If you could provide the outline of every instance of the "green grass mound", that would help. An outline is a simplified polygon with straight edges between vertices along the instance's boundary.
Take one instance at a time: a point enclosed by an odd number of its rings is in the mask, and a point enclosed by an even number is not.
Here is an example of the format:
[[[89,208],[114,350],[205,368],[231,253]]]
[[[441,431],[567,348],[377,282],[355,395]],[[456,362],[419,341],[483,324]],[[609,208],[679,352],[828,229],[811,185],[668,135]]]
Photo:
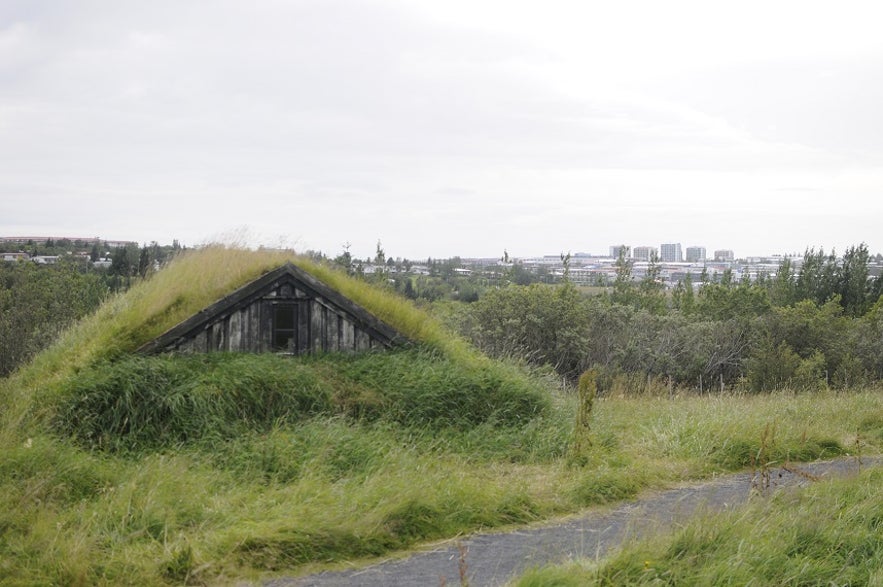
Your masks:
[[[150,279],[141,281],[124,294],[111,298],[93,315],[83,320],[62,335],[55,344],[7,379],[0,381],[0,435],[13,434],[19,439],[33,433],[53,417],[53,410],[57,403],[53,396],[71,376],[87,368],[109,361],[125,359],[142,345],[242,286],[287,262],[292,262],[363,307],[422,348],[431,350],[448,360],[469,365],[473,368],[494,368],[493,363],[462,340],[452,335],[426,313],[393,293],[288,252],[240,250],[216,245],[182,254]]]
[[[408,426],[463,429],[486,423],[504,426],[523,424],[549,407],[547,393],[524,376],[499,364],[481,368],[455,361],[436,353],[415,348],[382,353],[293,357],[220,353],[201,355],[153,357],[134,356],[115,361],[104,361],[82,370],[59,386],[53,428],[62,435],[72,437],[81,446],[114,451],[151,449],[230,438],[253,431],[267,431],[276,426],[296,423],[308,417],[340,415],[359,420],[387,420]]]

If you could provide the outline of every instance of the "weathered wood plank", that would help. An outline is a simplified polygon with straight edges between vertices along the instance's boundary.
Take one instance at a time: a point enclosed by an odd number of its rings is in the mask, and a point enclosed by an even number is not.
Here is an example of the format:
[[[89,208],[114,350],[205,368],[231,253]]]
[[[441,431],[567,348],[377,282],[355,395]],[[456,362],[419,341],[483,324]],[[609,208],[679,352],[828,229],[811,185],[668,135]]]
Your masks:
[[[309,351],[311,342],[310,329],[311,324],[310,313],[310,302],[299,302],[297,305],[297,338],[296,353],[304,353]]]
[[[207,345],[207,331],[203,330],[196,335],[193,340],[193,351],[198,352],[205,352],[208,350]]]
[[[341,323],[341,334],[340,347],[342,351],[355,351],[355,331],[353,323],[349,319],[342,318]]]
[[[310,307],[310,335],[310,345],[308,349],[309,352],[320,352],[323,348],[322,336],[324,331],[324,315],[322,306],[315,300],[309,303]]]
[[[231,314],[228,319],[228,323],[227,327],[228,331],[228,337],[227,350],[235,352],[243,350],[241,347],[242,335],[242,315],[244,311],[236,311]]]
[[[210,351],[220,351],[225,350],[224,347],[226,337],[225,326],[225,320],[219,320],[213,324],[210,330],[208,342]]]
[[[370,346],[370,337],[367,332],[360,328],[356,328],[355,333],[355,351],[364,351],[369,350]]]
[[[263,352],[272,350],[273,317],[273,303],[266,301],[261,304],[260,326],[255,331],[254,348],[255,352]]]
[[[340,316],[336,313],[326,308],[325,310],[327,314],[326,321],[326,337],[327,345],[326,350],[330,352],[338,352],[340,349],[339,345],[340,341]]]

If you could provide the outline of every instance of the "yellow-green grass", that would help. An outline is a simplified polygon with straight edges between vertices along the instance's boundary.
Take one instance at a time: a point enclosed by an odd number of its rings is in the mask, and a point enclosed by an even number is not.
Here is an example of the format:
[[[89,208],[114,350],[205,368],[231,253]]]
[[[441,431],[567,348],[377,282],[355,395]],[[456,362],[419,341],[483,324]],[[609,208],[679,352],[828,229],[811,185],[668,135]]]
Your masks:
[[[294,427],[280,426],[221,442],[196,443],[133,457],[83,451],[47,434],[7,447],[0,468],[0,526],[3,530],[0,577],[10,583],[149,584],[254,579],[265,574],[296,574],[405,549],[424,541],[445,538],[484,528],[527,523],[630,497],[646,489],[659,488],[739,467],[744,453],[759,450],[761,431],[772,422],[778,430],[770,451],[781,456],[826,457],[858,447],[866,454],[880,452],[883,398],[877,391],[835,394],[659,399],[604,398],[596,403],[589,463],[584,467],[569,467],[565,455],[573,409],[571,398],[560,396],[553,411],[519,427],[502,429],[486,423],[471,430],[413,428],[386,421],[359,423],[338,417],[309,419]]]
[[[785,586],[790,585],[882,585],[883,578],[883,469],[874,467],[855,477],[818,483],[800,491],[780,492],[770,497],[753,499],[746,507],[724,513],[699,515],[677,531],[659,534],[626,544],[621,550],[602,561],[577,561],[562,565],[533,569],[512,583],[518,587],[654,585],[712,586],[725,585]]]

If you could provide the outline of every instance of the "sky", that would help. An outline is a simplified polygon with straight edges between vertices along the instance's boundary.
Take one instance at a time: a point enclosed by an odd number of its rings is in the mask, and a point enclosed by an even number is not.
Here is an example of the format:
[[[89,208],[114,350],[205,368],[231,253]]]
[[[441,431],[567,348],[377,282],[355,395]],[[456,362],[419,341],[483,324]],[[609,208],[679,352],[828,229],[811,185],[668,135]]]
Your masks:
[[[302,0],[247,2],[2,0],[0,4],[0,236],[76,236],[195,245],[209,242],[319,250],[333,257],[347,247],[358,257],[373,256],[378,243],[392,258],[530,256],[568,252],[607,253],[611,245],[652,246],[668,243],[734,250],[737,256],[801,253],[808,247],[842,250],[865,242],[873,253],[883,253],[883,10],[878,1],[668,1]]]

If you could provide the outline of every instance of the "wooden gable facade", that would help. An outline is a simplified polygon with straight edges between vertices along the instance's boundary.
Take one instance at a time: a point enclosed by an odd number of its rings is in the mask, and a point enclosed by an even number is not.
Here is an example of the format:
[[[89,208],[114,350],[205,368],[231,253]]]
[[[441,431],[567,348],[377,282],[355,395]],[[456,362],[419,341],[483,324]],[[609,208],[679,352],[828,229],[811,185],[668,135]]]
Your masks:
[[[391,347],[406,342],[405,337],[347,298],[295,265],[289,263],[264,275],[181,323],[139,349],[141,353],[230,351],[235,352],[271,352],[297,354],[312,352],[352,352]]]

